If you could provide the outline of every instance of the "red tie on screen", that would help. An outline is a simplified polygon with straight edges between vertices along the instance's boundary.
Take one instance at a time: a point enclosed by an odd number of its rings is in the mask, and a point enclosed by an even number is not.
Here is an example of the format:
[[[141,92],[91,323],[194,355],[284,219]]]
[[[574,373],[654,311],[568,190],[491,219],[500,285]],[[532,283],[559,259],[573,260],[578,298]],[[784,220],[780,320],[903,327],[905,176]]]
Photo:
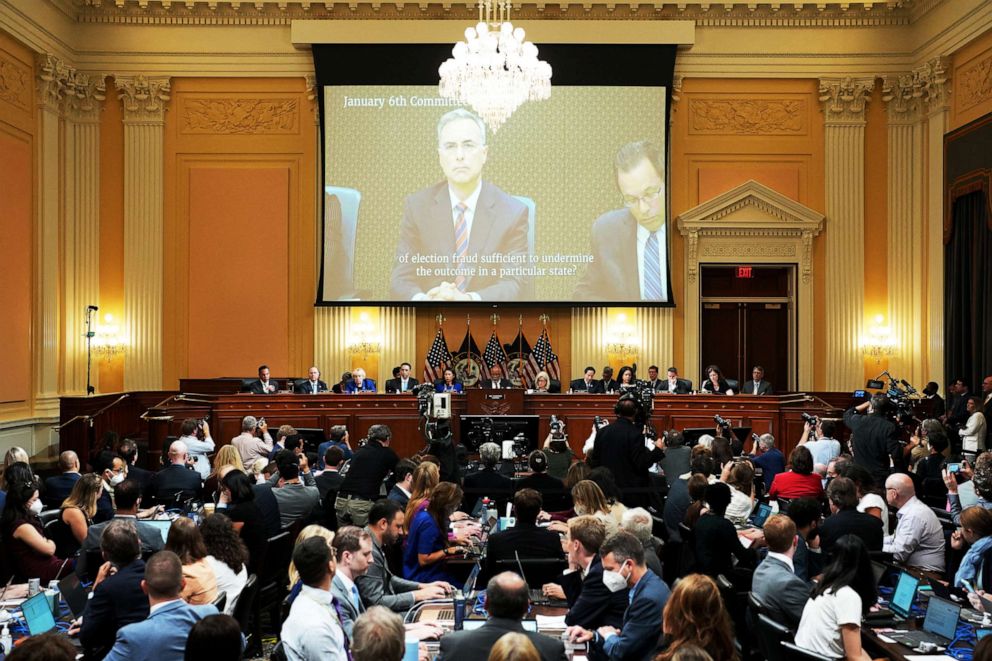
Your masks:
[[[465,218],[465,212],[468,208],[464,203],[460,203],[455,206],[455,209],[458,213],[455,224],[455,242],[456,268],[460,268],[467,252],[468,242],[468,230]],[[464,292],[466,289],[467,282],[464,275],[456,275],[455,284],[459,291]]]

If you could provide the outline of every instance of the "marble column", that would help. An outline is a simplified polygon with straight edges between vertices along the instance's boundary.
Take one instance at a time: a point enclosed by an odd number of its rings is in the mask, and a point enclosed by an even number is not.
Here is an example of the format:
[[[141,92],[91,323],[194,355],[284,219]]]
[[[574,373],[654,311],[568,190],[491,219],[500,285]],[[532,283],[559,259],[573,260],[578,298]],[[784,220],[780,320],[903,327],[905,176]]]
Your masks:
[[[64,176],[65,188],[65,220],[63,238],[63,275],[65,354],[63,366],[63,391],[67,394],[85,394],[87,381],[87,357],[85,331],[86,307],[99,304],[100,206],[100,114],[106,91],[103,75],[91,75],[74,71],[67,82],[65,102],[66,115]],[[93,356],[91,383],[97,384],[97,356]],[[94,323],[102,318],[98,312],[93,317]]]
[[[37,136],[36,165],[38,194],[36,199],[35,274],[33,334],[35,412],[37,417],[58,416],[59,406],[60,376],[59,372],[60,306],[60,250],[59,231],[61,207],[61,184],[63,101],[71,69],[61,59],[49,54],[40,54],[37,59]]]
[[[115,85],[123,105],[124,143],[124,307],[123,319],[128,344],[125,362],[124,385],[125,390],[157,390],[163,387],[162,343],[163,337],[163,286],[164,178],[163,173],[165,112],[170,93],[169,77],[115,76]]]
[[[863,322],[864,278],[864,129],[866,121],[866,106],[874,86],[873,78],[820,79],[820,98],[825,116],[826,318],[825,328],[817,329],[825,333],[826,346],[824,390],[849,391],[863,384],[863,360],[860,345]]]

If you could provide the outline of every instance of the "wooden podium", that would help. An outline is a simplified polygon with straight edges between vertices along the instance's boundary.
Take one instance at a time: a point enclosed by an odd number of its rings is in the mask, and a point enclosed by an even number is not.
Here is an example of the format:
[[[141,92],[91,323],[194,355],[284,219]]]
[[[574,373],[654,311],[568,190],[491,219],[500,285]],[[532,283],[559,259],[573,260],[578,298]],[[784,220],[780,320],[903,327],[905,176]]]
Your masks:
[[[467,415],[487,415],[491,416],[508,415],[521,415],[524,411],[524,389],[468,389],[466,393]]]

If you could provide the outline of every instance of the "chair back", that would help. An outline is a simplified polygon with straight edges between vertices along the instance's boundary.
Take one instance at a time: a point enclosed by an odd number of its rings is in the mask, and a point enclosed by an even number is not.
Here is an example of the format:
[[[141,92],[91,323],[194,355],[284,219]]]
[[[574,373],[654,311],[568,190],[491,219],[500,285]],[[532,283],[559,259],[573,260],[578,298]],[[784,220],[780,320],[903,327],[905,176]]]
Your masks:
[[[242,633],[247,635],[249,631],[252,609],[258,590],[258,578],[256,574],[251,574],[245,584],[240,594],[233,610],[232,615],[239,623]]]
[[[38,515],[43,526],[47,527],[49,523],[53,521],[58,520],[61,512],[61,508],[56,508],[43,511]]]
[[[217,608],[218,612],[223,613],[226,605],[227,600],[226,591],[219,591],[215,599],[210,603]]]
[[[694,531],[684,523],[680,522],[678,525],[679,533],[682,541],[679,562],[678,575],[683,576],[691,574],[695,566]]]
[[[839,657],[828,657],[802,648],[789,641],[782,641],[781,646],[785,651],[785,656],[780,658],[790,661],[838,661]]]
[[[785,642],[792,643],[792,634],[788,628],[764,614],[759,614],[756,635],[758,649],[766,661],[789,661],[791,657],[784,650],[782,646]]]
[[[726,378],[725,380],[730,388],[736,393],[740,393],[740,384],[739,380],[735,379]]]

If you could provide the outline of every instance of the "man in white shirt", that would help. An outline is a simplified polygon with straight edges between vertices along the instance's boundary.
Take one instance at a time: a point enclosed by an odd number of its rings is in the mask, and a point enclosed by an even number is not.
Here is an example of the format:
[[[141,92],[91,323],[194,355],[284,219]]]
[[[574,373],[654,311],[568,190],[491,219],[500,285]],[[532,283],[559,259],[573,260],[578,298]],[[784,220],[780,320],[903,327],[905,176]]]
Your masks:
[[[198,420],[189,418],[183,421],[180,431],[180,440],[186,444],[189,457],[193,459],[193,467],[200,475],[204,481],[209,477],[211,470],[210,462],[207,453],[215,451],[215,444],[210,435],[209,425],[205,419]]]
[[[263,417],[261,424],[254,416],[244,416],[242,423],[242,433],[230,441],[240,453],[243,465],[247,468],[253,465],[257,459],[262,458],[267,460],[273,448],[273,441],[268,432],[268,427]],[[262,434],[260,439],[256,434],[256,428]]]
[[[892,553],[896,561],[909,566],[931,571],[943,572],[945,568],[945,542],[941,524],[932,510],[916,498],[914,485],[910,477],[902,473],[897,473],[889,476],[885,483],[887,501],[890,506],[898,508],[896,529],[893,534],[884,538],[883,552]]]
[[[366,573],[373,560],[372,540],[370,535],[366,530],[353,526],[344,526],[337,531],[332,544],[337,567],[332,583],[332,593],[340,605],[344,618],[342,624],[346,635],[351,636],[355,621],[365,610],[356,581],[357,577]]]
[[[300,594],[294,601],[281,630],[281,644],[289,661],[316,661],[320,660],[347,661],[349,657],[345,647],[345,637],[340,616],[331,588],[337,564],[331,549],[323,537],[313,537],[297,544],[293,552],[293,563],[303,583]]]
[[[985,450],[987,429],[987,422],[982,410],[981,397],[973,396],[967,400],[966,409],[969,416],[965,426],[958,430],[962,441],[962,451],[975,455]]]

